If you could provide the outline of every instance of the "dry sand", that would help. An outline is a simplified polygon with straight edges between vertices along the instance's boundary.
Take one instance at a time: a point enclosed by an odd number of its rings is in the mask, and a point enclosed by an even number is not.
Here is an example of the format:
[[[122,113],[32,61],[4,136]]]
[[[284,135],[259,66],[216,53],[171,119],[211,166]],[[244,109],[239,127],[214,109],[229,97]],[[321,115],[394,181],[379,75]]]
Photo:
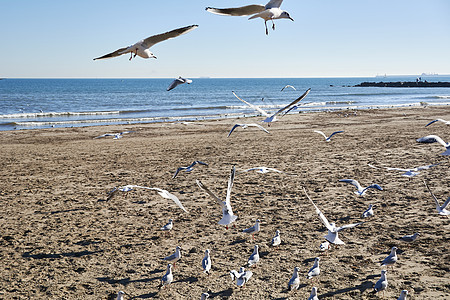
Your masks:
[[[256,128],[238,129],[227,139],[227,134],[236,120],[203,121],[188,125],[176,124],[154,124],[0,132],[1,153],[0,218],[0,299],[113,299],[118,290],[123,290],[133,296],[125,299],[199,299],[202,292],[208,291],[214,299],[307,299],[313,285],[305,277],[315,258],[320,255],[319,246],[326,231],[302,191],[303,186],[327,218],[339,225],[361,221],[361,213],[372,203],[375,207],[375,216],[359,227],[342,231],[340,237],[346,244],[321,256],[321,273],[316,283],[320,299],[376,299],[382,295],[371,295],[372,286],[380,276],[380,262],[394,245],[399,248],[399,262],[388,273],[389,286],[384,295],[395,300],[403,289],[408,289],[412,299],[450,299],[450,220],[437,215],[434,203],[421,180],[426,179],[436,196],[443,202],[449,195],[449,157],[438,155],[445,149],[437,144],[418,144],[415,139],[431,133],[450,140],[450,127],[442,124],[424,125],[438,117],[450,120],[450,107],[424,107],[346,112],[299,114],[287,116],[270,126],[270,136]],[[235,228],[226,229],[216,223],[221,219],[221,210],[217,203],[197,187],[194,179],[199,179],[223,199],[232,164],[239,170],[259,166],[273,167],[296,175],[244,173],[237,175],[230,204],[238,218]],[[107,193],[112,187],[131,184],[163,188],[177,195],[190,213],[185,213],[172,202],[148,191],[137,190],[105,202]],[[229,271],[245,265],[256,243],[260,246],[261,261],[252,270],[254,275],[241,290],[230,278]],[[182,257],[174,271],[174,281],[168,289],[159,290],[160,279],[165,273],[166,263],[160,259],[172,253],[177,245],[182,247]],[[367,167],[368,162],[387,167],[412,167],[441,162],[439,166],[422,172],[419,176],[409,179],[399,173]],[[370,190],[364,198],[354,195],[352,186],[337,181],[343,178],[355,178],[365,185],[378,182],[385,191]],[[177,167],[189,165],[194,159],[209,162],[209,167],[200,166],[189,173],[181,172],[174,180],[170,179]],[[295,266],[300,267],[301,285],[299,291],[289,292],[285,289]],[[136,131],[118,140],[92,138],[104,133],[125,130]],[[201,263],[205,249],[210,249],[213,266],[209,276],[202,272]],[[241,232],[253,224],[258,217],[261,221],[261,231],[254,238]],[[398,237],[420,231],[421,235],[411,246],[399,241]],[[281,231],[282,244],[276,251],[268,246],[277,228]],[[314,130],[321,130],[328,134],[336,130],[346,130],[327,143]],[[168,236],[159,230],[170,218],[174,219],[174,228]],[[249,118],[245,122],[256,122],[262,118]]]

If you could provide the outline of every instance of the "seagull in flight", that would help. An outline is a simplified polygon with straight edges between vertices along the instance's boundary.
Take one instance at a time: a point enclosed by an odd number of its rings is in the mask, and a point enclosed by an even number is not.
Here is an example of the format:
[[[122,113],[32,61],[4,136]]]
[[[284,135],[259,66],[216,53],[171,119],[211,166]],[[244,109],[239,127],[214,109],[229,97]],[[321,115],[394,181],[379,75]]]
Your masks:
[[[98,60],[103,59],[116,57],[124,54],[131,53],[131,55],[129,59],[130,61],[137,56],[144,58],[157,58],[149,49],[154,45],[158,43],[181,35],[189,32],[193,30],[199,26],[197,25],[191,25],[184,27],[180,28],[157,35],[151,36],[136,43],[132,45],[127,47],[121,48],[115,51],[100,57],[94,58],[94,60]]]
[[[383,190],[381,186],[377,184],[373,184],[368,186],[364,188],[359,184],[359,182],[353,179],[342,179],[338,181],[342,182],[349,183],[353,185],[357,188],[357,191],[354,191],[356,195],[363,196],[368,189],[373,188],[377,189],[381,191]]]
[[[296,91],[296,88],[294,86],[290,85],[288,85],[284,86],[281,90],[281,92],[285,90],[286,88],[290,88]]]
[[[431,164],[429,165],[421,166],[414,168],[405,169],[401,168],[383,167],[381,167],[389,171],[395,171],[406,172],[400,175],[408,177],[413,177],[420,174],[420,172],[418,171],[426,170],[435,166],[439,165],[441,163],[436,163],[438,164]],[[370,167],[378,169],[381,168],[369,164]]]
[[[243,124],[238,123],[234,125],[228,134],[227,137],[229,137],[236,128],[241,127],[245,129],[247,129],[249,127],[256,127],[260,129],[269,134],[270,134],[270,132],[260,125],[255,123]]]
[[[417,142],[422,143],[433,143],[437,142],[446,148],[446,151],[440,154],[443,155],[450,155],[450,143],[447,143],[442,140],[443,139],[436,135],[429,135],[424,137],[423,137],[416,140]]]
[[[252,15],[248,20],[260,17],[265,20],[265,31],[267,36],[269,32],[267,26],[267,21],[272,21],[272,29],[275,30],[274,19],[280,19],[285,18],[294,21],[290,16],[288,12],[280,9],[283,0],[271,0],[265,5],[249,5],[241,7],[233,8],[217,8],[207,7],[206,11],[216,14],[220,15],[239,16],[243,16]]]
[[[450,121],[448,121],[441,119],[437,119],[435,120],[434,120],[430,122],[426,125],[424,126],[426,127],[436,122],[442,122],[446,125],[450,125]]]
[[[186,83],[188,84],[192,83],[192,80],[184,78],[183,79],[180,75],[179,78],[175,79],[169,86],[167,89],[167,91],[169,91],[173,89],[179,85]]]
[[[314,132],[318,133],[324,137],[326,142],[330,142],[331,138],[332,137],[336,134],[345,132],[343,131],[337,131],[333,132],[330,136],[327,137],[323,132],[318,130],[314,130]]]
[[[187,213],[188,213],[186,209],[183,206],[179,199],[174,195],[170,193],[166,190],[161,189],[135,185],[125,185],[127,186],[118,187],[120,188],[115,187],[109,192],[106,201],[107,201],[111,199],[119,192],[128,192],[138,188],[155,191],[162,197],[166,199],[170,199],[174,201],[181,209]]]
[[[308,195],[305,188],[304,187],[304,192],[307,197],[313,205],[319,218],[328,230],[328,234],[324,238],[331,243],[339,245],[341,245],[345,244],[338,236],[338,232],[344,229],[351,228],[355,227],[364,223],[365,222],[361,222],[352,224],[345,225],[338,227],[336,227],[335,223],[329,223],[327,219],[319,209]]]
[[[228,225],[234,222],[238,217],[234,215],[232,210],[230,201],[231,197],[231,192],[233,185],[235,174],[235,168],[233,165],[228,183],[227,193],[226,196],[226,200],[224,201],[221,200],[204,185],[200,180],[196,180],[197,185],[208,194],[218,202],[222,209],[222,215],[223,213],[222,219],[217,224],[224,225],[228,230]]]
[[[281,171],[274,168],[262,167],[253,167],[255,168],[251,168],[244,170],[240,171],[239,173],[249,172],[254,171],[258,173],[263,174],[271,172],[273,172],[287,174],[286,172]]]
[[[208,164],[201,161],[195,160],[197,161],[192,162],[191,165],[190,165],[186,167],[179,167],[176,171],[172,178],[173,179],[177,176],[180,171],[185,170],[183,171],[188,172],[192,171],[194,166],[198,164],[208,166]]]
[[[307,91],[298,98],[289,104],[282,108],[278,110],[278,111],[271,115],[259,107],[244,100],[237,96],[235,92],[233,90],[232,92],[235,97],[246,104],[266,117],[267,118],[261,121],[269,124],[270,127],[270,123],[276,121],[276,116],[282,112],[291,108],[296,104],[302,100],[307,96],[311,89],[310,87]]]
[[[446,201],[445,201],[441,207],[439,204],[439,202],[436,197],[431,190],[427,184],[425,180],[423,182],[434,199],[436,205],[436,209],[439,215],[445,216],[448,218],[449,214],[450,216],[450,211],[446,209],[450,202],[450,197],[448,197]]]
[[[93,138],[96,139],[106,137],[112,136],[114,140],[115,139],[119,139],[122,138],[124,134],[126,134],[134,132],[135,131],[123,131],[125,132],[113,133],[107,133]]]

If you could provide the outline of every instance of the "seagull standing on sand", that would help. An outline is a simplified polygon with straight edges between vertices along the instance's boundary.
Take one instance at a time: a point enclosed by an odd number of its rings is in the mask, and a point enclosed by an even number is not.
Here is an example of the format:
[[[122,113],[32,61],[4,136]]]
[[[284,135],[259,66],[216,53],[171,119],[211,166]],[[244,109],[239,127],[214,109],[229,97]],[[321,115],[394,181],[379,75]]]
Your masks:
[[[123,300],[123,298],[125,294],[123,291],[119,291],[117,295],[117,296],[116,300]]]
[[[323,252],[325,252],[325,251],[330,249],[330,242],[326,241],[322,243],[321,243],[319,247],[319,250]]]
[[[238,123],[234,125],[228,134],[227,137],[229,137],[236,128],[241,127],[244,129],[247,129],[249,127],[256,127],[260,129],[269,134],[270,134],[270,132],[260,125],[255,123],[251,123],[245,124]]]
[[[125,132],[115,133],[110,133],[104,134],[93,138],[96,139],[104,137],[113,136],[113,139],[118,139],[122,138],[124,134],[127,134],[135,131],[123,131]]]
[[[161,279],[161,288],[163,288],[167,285],[170,285],[172,283],[173,279],[172,268],[172,264],[168,264],[166,273]]]
[[[156,56],[149,50],[153,45],[171,38],[177,37],[181,35],[189,32],[193,30],[199,26],[197,25],[191,25],[184,27],[180,28],[157,35],[151,36],[136,43],[132,45],[127,47],[121,48],[115,51],[100,57],[93,59],[97,60],[116,57],[127,53],[131,53],[129,60],[132,60],[134,57],[139,56],[143,58],[156,58]]]
[[[179,78],[176,79],[171,83],[167,89],[167,91],[169,91],[173,89],[179,85],[184,84],[184,83],[191,84],[192,82],[192,80],[184,78],[183,79],[180,75]]]
[[[436,142],[440,144],[446,148],[446,151],[440,154],[443,155],[450,155],[450,143],[447,143],[443,141],[443,139],[436,135],[429,135],[424,137],[423,137],[416,140],[417,142],[422,143],[434,143]]]
[[[122,192],[128,192],[133,190],[136,188],[140,188],[148,190],[156,191],[160,196],[166,199],[170,199],[174,201],[181,209],[187,213],[188,213],[178,198],[174,195],[170,193],[166,190],[161,189],[135,185],[125,185],[127,186],[118,187],[120,188],[115,187],[109,192],[106,200],[108,201],[114,197],[119,191]]]
[[[280,231],[278,230],[277,229],[275,235],[272,239],[271,243],[272,247],[275,247],[280,245],[281,243]]]
[[[313,267],[309,270],[307,275],[307,279],[311,279],[320,275],[320,269],[319,264],[320,258],[316,256]]]
[[[298,272],[299,272],[299,268],[295,266],[292,277],[291,278],[288,283],[288,290],[290,291],[294,290],[298,290],[298,289],[300,285],[300,280]]]
[[[430,122],[426,125],[424,126],[426,127],[434,123],[440,121],[438,122],[442,122],[446,125],[450,125],[450,121],[442,120],[444,119],[437,119],[435,120],[434,120]]]
[[[258,218],[255,223],[252,227],[247,228],[242,231],[245,233],[251,233],[254,240],[254,234],[259,232],[260,230],[260,221]]]
[[[402,290],[400,295],[398,299],[396,300],[407,300],[408,291],[406,290]]]
[[[210,269],[211,269],[211,265],[210,250],[208,249],[205,250],[205,255],[203,259],[202,260],[202,267],[205,273],[209,275]]]
[[[435,202],[436,207],[436,211],[437,211],[439,215],[448,217],[450,215],[450,211],[446,209],[450,202],[450,197],[448,197],[446,201],[445,201],[441,207],[439,204],[439,202],[436,197],[428,186],[426,182],[424,180],[424,183],[428,190],[432,196]]]
[[[258,248],[259,250],[259,246],[255,244],[253,253],[251,255],[248,260],[248,266],[250,267],[257,264],[259,262],[260,258]]]
[[[291,103],[280,109],[278,111],[271,115],[259,107],[248,102],[238,97],[234,91],[232,92],[235,97],[249,106],[255,110],[259,112],[264,116],[267,118],[261,121],[269,124],[267,125],[270,126],[270,123],[277,121],[276,116],[282,112],[291,108],[296,104],[305,98],[310,91],[311,89],[310,87],[305,93]]]
[[[197,185],[219,203],[222,209],[222,218],[218,223],[218,224],[223,225],[228,229],[228,225],[229,225],[235,221],[238,217],[234,215],[231,206],[231,201],[230,203],[231,196],[231,192],[235,175],[235,168],[233,165],[228,183],[228,185],[226,199],[225,201],[222,201],[204,185],[201,181],[197,180],[196,181]]]
[[[365,218],[370,217],[374,215],[373,209],[373,205],[371,203],[368,208],[368,209],[363,212],[362,217]]]
[[[207,6],[206,11],[216,14],[221,15],[238,16],[242,16],[253,15],[248,20],[260,17],[265,20],[265,31],[267,36],[268,34],[267,21],[272,21],[272,29],[275,30],[275,25],[273,19],[279,19],[286,18],[295,21],[290,17],[289,13],[280,9],[283,0],[271,0],[265,5],[249,5],[241,7],[233,8],[221,8],[223,9],[208,7]]]
[[[162,259],[166,261],[172,262],[174,267],[176,262],[181,259],[181,247],[179,246],[177,246],[174,253]]]
[[[345,225],[338,227],[336,227],[335,223],[329,223],[325,216],[323,214],[314,203],[311,198],[307,195],[305,188],[304,191],[307,197],[313,205],[315,207],[316,213],[319,217],[319,218],[328,230],[328,232],[325,238],[329,242],[334,244],[341,245],[345,244],[338,236],[338,232],[344,229],[348,228],[352,228],[364,223],[364,222],[357,223]]]
[[[357,188],[357,191],[354,191],[355,194],[360,196],[364,196],[364,195],[368,189],[373,188],[374,188],[381,191],[383,190],[381,186],[377,184],[373,184],[368,186],[364,188],[359,184],[359,182],[353,179],[342,179],[338,181],[340,182],[349,183],[353,185]]]
[[[417,239],[419,237],[420,233],[415,233],[411,235],[406,235],[401,237],[400,240],[405,241],[403,242],[411,243]]]
[[[381,276],[379,280],[375,284],[373,293],[377,293],[381,291],[383,291],[383,296],[384,294],[384,290],[388,287],[388,283],[386,275],[387,271],[386,270],[382,270],[381,272]]]
[[[306,300],[319,300],[318,296],[317,295],[317,287],[313,287],[311,291],[311,293],[308,299]]]
[[[397,254],[396,252],[398,248],[394,246],[395,247],[392,247],[390,254],[381,262],[381,266],[388,266],[390,265],[393,269],[393,265],[397,262],[398,259]]]
[[[173,179],[177,176],[180,171],[184,170],[186,172],[191,172],[193,169],[195,165],[200,164],[198,165],[203,165],[208,166],[208,164],[201,161],[195,160],[197,161],[192,162],[189,166],[185,167],[179,167],[176,171],[172,178]]]
[[[168,223],[164,225],[164,226],[159,229],[166,232],[170,232],[171,229],[172,231],[173,225],[173,220],[171,219],[169,219]]]
[[[343,131],[337,131],[333,132],[330,136],[327,137],[323,132],[318,130],[314,130],[314,132],[318,133],[324,137],[326,142],[330,142],[332,137],[336,134],[345,132]]]
[[[239,287],[243,287],[244,284],[248,282],[248,280],[252,277],[253,273],[250,271],[245,271],[245,267],[241,267],[238,272],[234,270],[231,270],[230,273],[232,280],[237,280],[237,286]]]

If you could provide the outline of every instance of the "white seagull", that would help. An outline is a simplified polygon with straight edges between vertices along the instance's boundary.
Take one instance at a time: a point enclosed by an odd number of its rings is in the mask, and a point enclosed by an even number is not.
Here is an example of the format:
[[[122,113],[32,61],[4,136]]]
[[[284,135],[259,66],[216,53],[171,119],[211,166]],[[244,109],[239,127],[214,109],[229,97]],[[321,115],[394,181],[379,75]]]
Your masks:
[[[183,79],[180,75],[179,78],[175,79],[169,86],[167,89],[167,91],[169,91],[173,89],[179,85],[186,83],[188,84],[192,83],[192,80],[184,78]]]
[[[189,166],[185,167],[179,167],[176,171],[172,178],[173,179],[177,176],[180,171],[184,170],[186,172],[191,172],[193,169],[195,165],[200,164],[198,165],[203,165],[208,166],[208,164],[201,161],[195,160],[197,161],[192,162]]]
[[[277,121],[276,116],[285,110],[287,110],[294,106],[297,103],[304,99],[310,91],[311,89],[310,87],[305,93],[291,103],[280,109],[278,111],[271,115],[259,107],[248,102],[238,97],[234,91],[232,92],[236,98],[243,102],[255,110],[259,112],[264,116],[267,118],[261,121],[263,122],[268,123],[269,123]]]
[[[114,140],[115,139],[119,139],[122,138],[124,134],[127,134],[135,131],[123,131],[125,132],[115,133],[107,133],[93,138],[96,139],[106,137],[112,136]]]
[[[175,265],[176,262],[182,257],[181,252],[181,247],[179,246],[177,246],[174,253],[164,258],[163,259],[163,260],[171,262]]]
[[[387,271],[386,270],[382,270],[381,272],[381,276],[379,280],[375,284],[373,293],[377,293],[381,291],[383,291],[383,295],[384,294],[384,290],[388,287],[388,283],[386,275]]]
[[[164,226],[160,228],[160,230],[170,232],[168,231],[172,230],[173,226],[173,220],[171,219],[169,219],[168,223],[164,225]]]
[[[439,215],[446,216],[448,217],[450,215],[450,211],[446,209],[450,202],[450,198],[449,196],[445,202],[444,202],[442,206],[440,206],[439,202],[436,197],[431,190],[425,181],[423,182],[432,196],[435,202],[436,207],[436,211],[437,211]]]
[[[205,255],[203,259],[202,260],[202,267],[205,273],[209,275],[210,269],[211,269],[211,265],[210,250],[208,249],[205,250]]]
[[[412,243],[414,241],[419,237],[420,233],[415,233],[411,235],[406,235],[401,237],[400,240],[404,241],[408,243]]]
[[[149,37],[138,42],[133,45],[127,47],[121,48],[115,51],[100,57],[93,59],[97,60],[116,57],[127,53],[131,53],[130,60],[135,57],[139,56],[143,58],[156,58],[156,56],[149,50],[153,45],[171,38],[177,37],[181,35],[191,31],[198,27],[198,25],[191,25],[184,27],[180,28],[160,34]]]
[[[298,290],[298,289],[300,285],[300,279],[298,274],[299,270],[299,268],[297,267],[295,267],[293,273],[293,274],[291,278],[288,283],[288,290],[290,291],[294,290]]]
[[[125,185],[127,186],[118,187],[120,188],[115,187],[109,192],[107,197],[107,201],[114,197],[117,193],[118,192],[128,192],[133,190],[136,188],[140,188],[148,190],[156,191],[160,196],[166,199],[170,199],[174,201],[181,209],[187,213],[188,213],[178,198],[174,195],[170,193],[166,190],[161,189],[135,185]]]
[[[315,133],[318,133],[324,137],[326,142],[330,142],[331,141],[331,137],[332,137],[336,134],[345,132],[343,131],[337,131],[333,132],[330,136],[327,137],[323,132],[318,130],[314,130]]]
[[[222,218],[218,223],[218,224],[223,225],[228,229],[228,225],[229,225],[235,221],[238,217],[234,215],[231,207],[231,201],[230,203],[231,196],[231,192],[235,175],[235,168],[233,165],[228,183],[227,193],[225,201],[222,201],[204,185],[201,181],[197,180],[196,181],[197,185],[203,190],[207,193],[218,202],[222,209]]]
[[[307,300],[319,300],[318,296],[317,295],[317,287],[313,287],[311,291],[311,293]]]
[[[319,250],[323,252],[330,249],[330,242],[326,241],[322,243],[319,246]]]
[[[272,29],[275,30],[275,25],[273,19],[279,19],[286,18],[295,21],[290,17],[289,13],[280,9],[283,0],[271,0],[265,5],[249,5],[241,7],[233,8],[221,8],[223,9],[208,7],[207,6],[206,11],[216,14],[221,15],[238,16],[242,16],[253,15],[248,20],[260,17],[265,20],[265,30],[267,36],[268,34],[267,21],[272,20]]]
[[[255,244],[253,252],[249,258],[247,263],[249,267],[250,267],[257,264],[258,263],[260,259],[259,252],[259,246]]]
[[[442,120],[444,119],[437,119],[435,120],[434,120],[430,122],[426,125],[424,126],[426,127],[434,123],[440,121],[438,122],[442,122],[446,125],[450,125],[450,121]]]
[[[251,233],[254,240],[254,234],[259,232],[260,230],[260,221],[261,220],[257,219],[254,225],[250,227],[243,230],[244,233]]]
[[[381,266],[387,266],[391,265],[393,269],[393,265],[397,262],[398,259],[397,254],[396,252],[398,248],[394,246],[395,247],[392,247],[390,254],[381,262]]]
[[[400,295],[398,299],[396,300],[407,300],[408,291],[406,290],[402,290]]]
[[[201,299],[199,300],[207,300],[208,299],[210,295],[209,294],[205,292],[206,293],[202,293],[201,295]]]
[[[400,175],[408,177],[413,177],[420,174],[420,171],[429,169],[440,164],[441,163],[436,163],[438,164],[433,164],[421,166],[414,168],[398,168],[386,167],[382,167],[389,171],[395,171],[406,172]],[[372,165],[368,165],[374,168],[379,168]]]
[[[293,86],[291,85],[288,85],[284,86],[281,90],[281,92],[285,90],[286,88],[290,88],[294,90],[295,92],[296,90],[297,89]]]
[[[234,125],[228,134],[227,136],[228,138],[237,127],[242,127],[243,129],[247,129],[249,127],[256,127],[260,129],[269,134],[270,134],[270,132],[260,125],[255,123],[243,124],[238,123]]]
[[[345,225],[338,227],[336,227],[335,223],[329,223],[325,216],[323,214],[314,203],[311,198],[307,195],[305,188],[304,191],[307,197],[313,205],[319,218],[328,230],[328,232],[326,236],[325,237],[326,240],[334,244],[342,245],[345,244],[338,236],[338,232],[344,229],[356,227],[357,226],[364,223],[365,222],[361,222],[352,224]]]
[[[416,140],[417,142],[422,143],[434,143],[436,142],[440,144],[446,148],[446,151],[440,154],[443,155],[450,155],[450,143],[447,143],[443,141],[443,139],[436,135],[429,135],[424,137],[423,137]]]
[[[368,186],[364,188],[359,184],[359,182],[353,179],[342,179],[338,181],[340,182],[349,183],[353,185],[357,188],[357,191],[354,191],[355,194],[361,196],[363,196],[368,189],[373,188],[374,188],[381,191],[383,190],[381,186],[377,184],[373,184]]]
[[[275,235],[272,239],[271,244],[273,247],[279,246],[281,243],[280,231],[278,230],[277,229]]]
[[[173,279],[172,268],[172,264],[168,264],[167,266],[167,270],[165,275],[161,278],[161,287],[165,287],[166,285],[170,285],[172,283]]]
[[[374,205],[370,204],[369,205],[368,209],[363,212],[362,217],[365,218],[370,217],[374,215],[373,206]]]
[[[119,291],[117,295],[117,296],[116,300],[125,300],[123,298],[125,294],[123,291]]]
[[[253,167],[255,168],[251,168],[244,170],[243,170],[238,173],[251,172],[249,171],[254,171],[258,173],[264,174],[266,173],[273,172],[286,174],[288,174],[284,172],[276,169],[275,168],[263,167]]]
[[[320,258],[316,256],[313,267],[309,270],[307,275],[307,279],[311,279],[320,275],[320,269],[319,264]]]
[[[237,286],[241,287],[246,283],[247,283],[250,278],[252,277],[253,273],[250,271],[245,271],[245,267],[241,267],[238,272],[234,270],[231,270],[230,273],[232,280],[237,280]]]

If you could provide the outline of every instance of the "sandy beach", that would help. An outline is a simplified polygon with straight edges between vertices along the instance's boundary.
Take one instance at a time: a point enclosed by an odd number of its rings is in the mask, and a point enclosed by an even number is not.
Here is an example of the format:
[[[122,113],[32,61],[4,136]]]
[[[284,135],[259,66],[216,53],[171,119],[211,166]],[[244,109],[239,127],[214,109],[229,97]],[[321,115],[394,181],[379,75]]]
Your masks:
[[[256,128],[238,129],[227,139],[228,132],[235,123],[255,123],[263,118],[212,120],[181,124],[162,123],[0,132],[1,153],[0,214],[0,254],[2,265],[0,272],[0,299],[114,299],[119,290],[127,292],[125,299],[200,299],[201,292],[208,292],[212,299],[307,299],[313,286],[317,286],[319,299],[376,299],[382,297],[371,293],[382,269],[380,263],[394,246],[398,246],[398,261],[387,273],[389,285],[384,295],[387,299],[397,299],[403,289],[409,290],[410,299],[450,299],[450,219],[438,215],[432,198],[423,183],[424,179],[442,204],[450,195],[450,157],[440,155],[445,149],[439,144],[418,144],[415,139],[431,134],[440,136],[448,143],[450,139],[450,127],[440,123],[424,126],[435,118],[450,119],[450,107],[424,107],[298,114],[287,115],[267,128],[271,135]],[[261,174],[248,172],[236,175],[230,202],[238,219],[229,229],[217,224],[222,215],[219,205],[195,184],[197,178],[221,198],[225,198],[228,177],[233,164],[238,171],[259,166],[273,167],[296,176],[274,173]],[[367,221],[358,227],[341,231],[339,236],[346,244],[328,250],[328,255],[318,251],[327,231],[303,192],[303,187],[329,220],[339,225]],[[171,201],[149,191],[135,190],[104,201],[113,187],[129,184],[161,188],[177,195],[189,213],[185,213]],[[261,261],[252,269],[253,276],[243,288],[238,288],[229,275],[230,270],[245,266],[255,244],[260,248]],[[182,259],[175,265],[173,282],[168,288],[158,289],[168,264],[161,259],[174,252],[177,245],[182,247]],[[367,163],[382,167],[412,168],[436,163],[441,164],[411,178],[401,176],[401,172],[370,168]],[[355,195],[352,185],[339,182],[343,177],[356,179],[363,185],[378,183],[384,190],[369,190],[363,198]],[[321,273],[313,283],[305,277],[317,256],[321,257]],[[189,165],[195,159],[209,164],[171,178],[177,167]],[[298,291],[286,291],[295,266],[300,268],[301,285]],[[203,273],[201,263],[206,248],[211,250],[212,268],[210,276]],[[126,130],[135,131],[116,141],[110,138],[92,139],[101,134]],[[259,217],[262,230],[253,237],[241,231],[253,225]],[[402,235],[420,232],[420,237],[410,245],[398,240]],[[327,134],[344,129],[328,143],[312,130],[321,130]],[[281,233],[282,243],[276,250],[269,246],[277,228]],[[374,205],[375,216],[362,220],[361,215],[370,203]],[[174,220],[174,227],[169,235],[159,230],[170,218]]]

